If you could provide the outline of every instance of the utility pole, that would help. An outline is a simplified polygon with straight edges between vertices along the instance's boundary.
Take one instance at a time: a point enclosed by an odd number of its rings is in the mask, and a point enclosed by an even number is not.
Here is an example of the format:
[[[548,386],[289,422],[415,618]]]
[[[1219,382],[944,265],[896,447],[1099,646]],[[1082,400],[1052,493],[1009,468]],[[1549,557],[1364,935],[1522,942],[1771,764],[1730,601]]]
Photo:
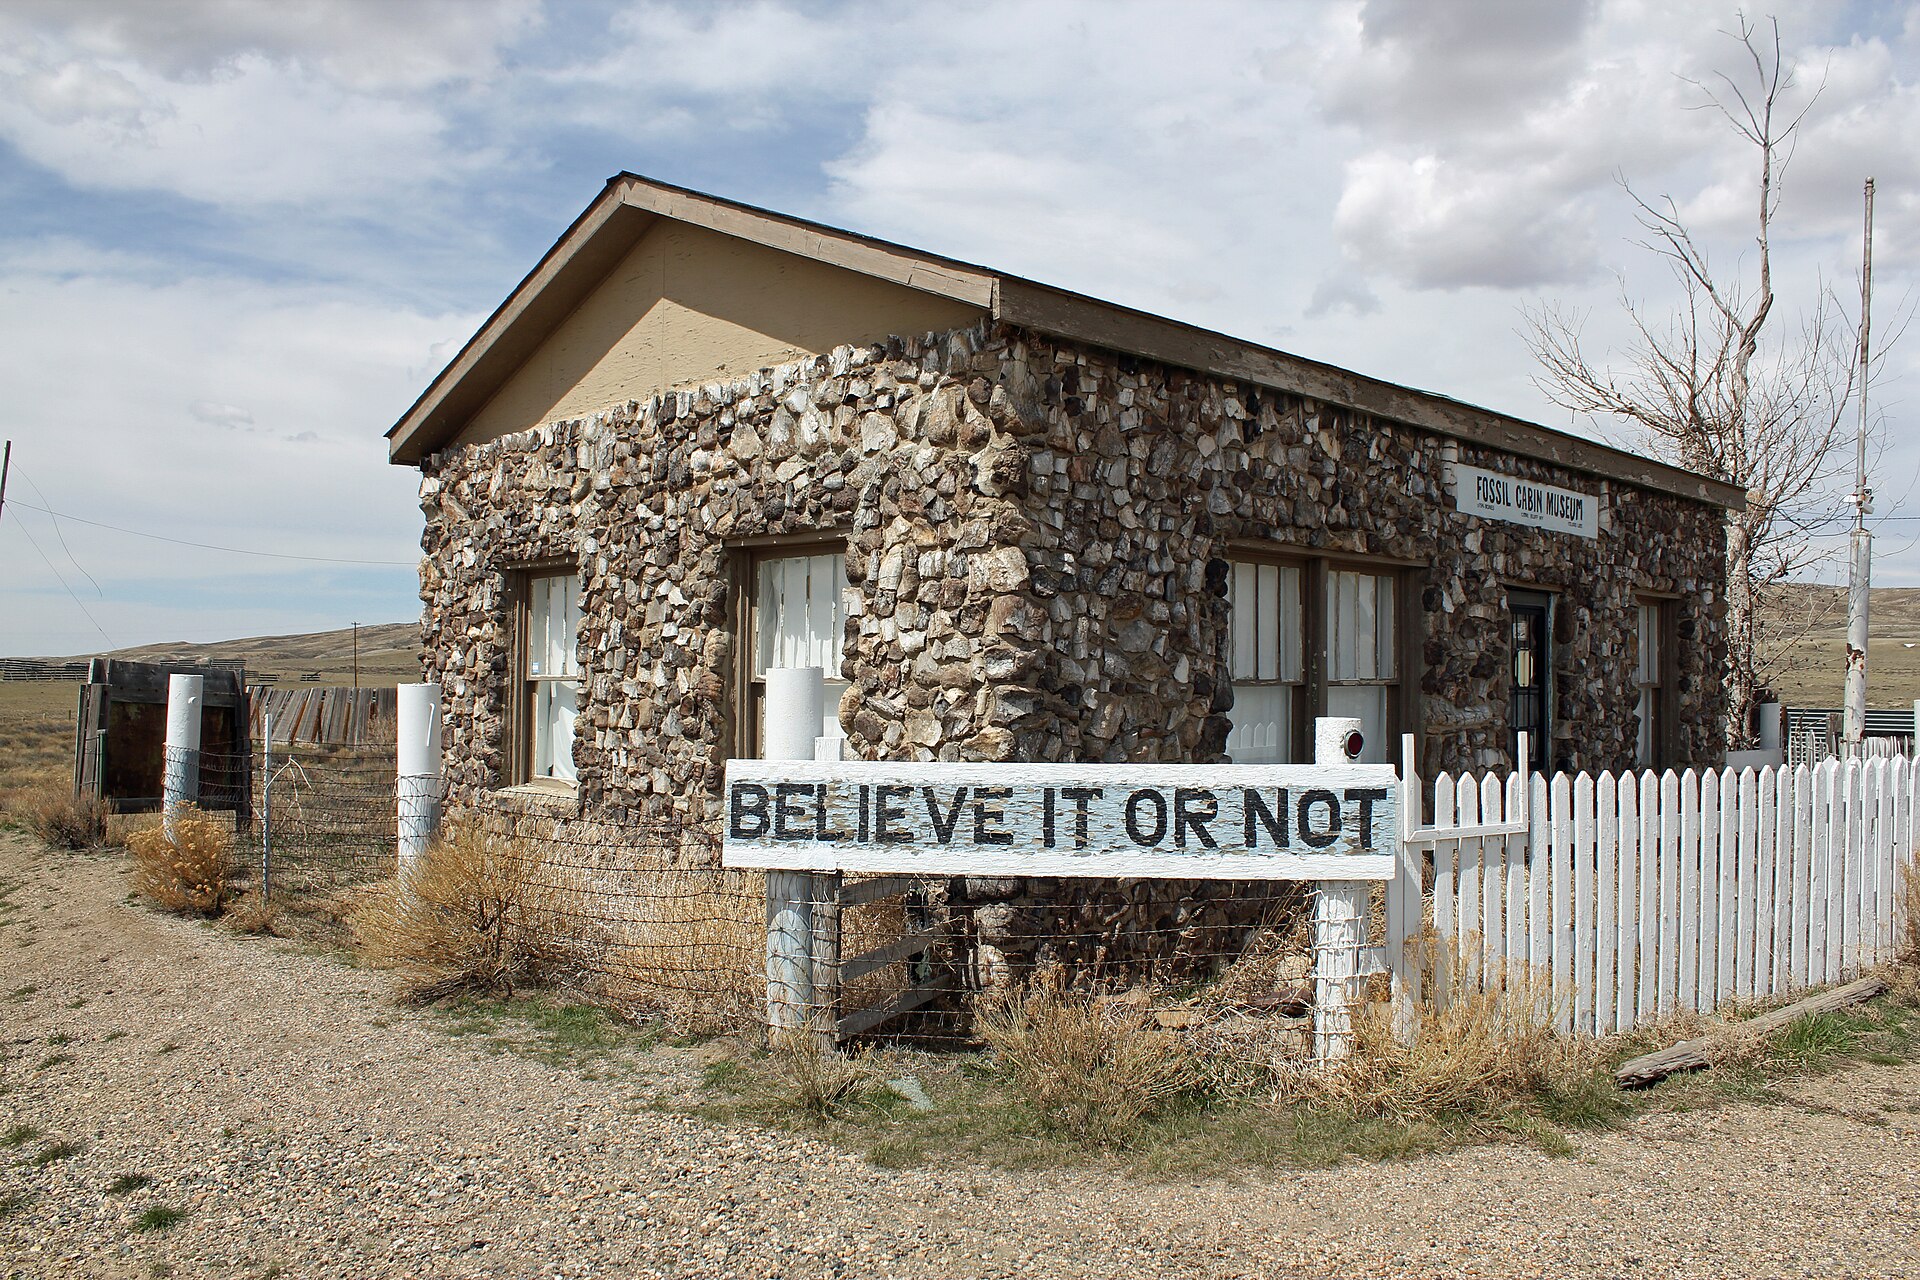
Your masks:
[[[5,442],[4,453],[0,455],[0,514],[3,514],[7,479],[10,468],[11,440]]]
[[[358,626],[357,621],[352,624],[353,632],[353,688],[357,691],[359,686],[358,671],[358,655],[357,632]]]
[[[1865,525],[1872,504],[1866,476],[1866,437],[1869,418],[1868,395],[1871,280],[1874,180],[1868,177],[1864,186],[1865,207],[1859,357],[1859,413],[1856,437],[1856,484],[1851,500],[1855,506],[1855,521],[1850,537],[1850,567],[1848,605],[1847,658],[1844,695],[1843,739],[1852,748],[1863,741],[1867,682],[1871,537]]]

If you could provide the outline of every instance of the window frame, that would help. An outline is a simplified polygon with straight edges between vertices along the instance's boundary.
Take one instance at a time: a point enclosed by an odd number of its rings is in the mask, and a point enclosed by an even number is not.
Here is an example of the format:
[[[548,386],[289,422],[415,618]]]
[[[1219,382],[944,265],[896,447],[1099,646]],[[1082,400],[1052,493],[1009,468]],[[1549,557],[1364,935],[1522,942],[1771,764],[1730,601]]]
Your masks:
[[[1357,684],[1385,686],[1389,691],[1386,700],[1386,742],[1381,745],[1384,760],[1396,760],[1400,736],[1421,724],[1420,695],[1424,643],[1418,606],[1426,567],[1414,562],[1381,557],[1315,551],[1274,544],[1235,541],[1225,551],[1231,585],[1231,567],[1239,564],[1293,566],[1301,570],[1302,696],[1295,700],[1290,729],[1297,763],[1312,763],[1312,722],[1328,714],[1329,688]],[[1397,673],[1392,681],[1333,681],[1330,676],[1331,658],[1327,645],[1328,608],[1327,593],[1332,572],[1355,572],[1393,579],[1394,602],[1392,628]],[[1230,649],[1232,632],[1231,597],[1229,593],[1226,660],[1221,664],[1230,686],[1234,684]]]
[[[534,775],[535,684],[563,679],[555,676],[532,677],[529,672],[533,585],[538,580],[571,576],[584,596],[582,566],[571,558],[554,557],[518,563],[503,574],[503,596],[509,623],[508,694],[504,710],[506,741],[504,786],[526,786],[572,794],[578,791],[578,781]],[[579,652],[579,637],[577,629],[574,639],[577,673],[573,680],[581,687],[575,721],[585,712],[589,687],[587,667]]]
[[[730,758],[758,759],[762,748],[760,728],[761,681],[756,677],[759,626],[758,579],[760,567],[766,562],[838,553],[845,567],[849,539],[845,533],[826,533],[764,538],[741,542],[730,549],[730,609],[733,637],[729,708],[724,737]],[[845,681],[841,672],[827,673],[827,680]],[[845,638],[843,629],[841,640],[844,670]]]
[[[1635,693],[1636,730],[1633,743],[1634,768],[1638,770],[1661,770],[1671,767],[1676,761],[1678,678],[1675,659],[1678,653],[1678,596],[1640,592],[1635,596],[1632,634],[1634,638],[1633,686]],[[1656,679],[1651,685],[1640,682],[1640,612],[1648,607],[1655,611],[1654,630],[1658,647]],[[1638,708],[1642,694],[1652,690],[1655,722],[1651,742],[1652,760],[1643,762],[1639,757]]]

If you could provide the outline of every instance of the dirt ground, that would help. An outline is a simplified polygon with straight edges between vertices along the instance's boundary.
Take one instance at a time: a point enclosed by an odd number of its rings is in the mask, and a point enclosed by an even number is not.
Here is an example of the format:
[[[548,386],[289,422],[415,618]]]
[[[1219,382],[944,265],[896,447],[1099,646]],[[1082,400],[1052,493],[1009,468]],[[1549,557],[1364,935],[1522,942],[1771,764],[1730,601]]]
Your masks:
[[[1468,1149],[1419,1161],[1153,1185],[1099,1169],[1020,1173],[955,1164],[888,1171],[801,1136],[690,1119],[649,1105],[688,1084],[695,1050],[662,1050],[607,1080],[449,1037],[444,1016],[396,1009],[380,976],[281,942],[241,937],[132,906],[124,867],[110,855],[55,855],[0,833],[0,1136],[0,1277],[449,1277],[806,1277],[1733,1276],[1920,1276],[1920,1065],[1863,1066],[1799,1086],[1800,1107],[1741,1107],[1636,1120],[1622,1131],[1578,1139],[1571,1158],[1510,1145]],[[178,1224],[142,1232],[154,1209],[180,1211]]]

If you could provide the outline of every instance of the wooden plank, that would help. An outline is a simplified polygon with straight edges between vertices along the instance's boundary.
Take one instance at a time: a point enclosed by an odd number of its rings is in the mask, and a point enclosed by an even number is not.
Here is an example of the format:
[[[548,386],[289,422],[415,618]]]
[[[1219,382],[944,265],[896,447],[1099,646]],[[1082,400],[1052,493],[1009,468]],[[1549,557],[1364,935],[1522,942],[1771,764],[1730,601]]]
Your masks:
[[[1826,907],[1831,890],[1829,875],[1833,825],[1833,795],[1837,778],[1837,766],[1824,763],[1814,768],[1811,808],[1809,879],[1805,905],[1807,916],[1806,966],[1803,981],[1810,985],[1823,985],[1827,980],[1826,946],[1827,918]]]
[[[1574,938],[1572,865],[1574,836],[1570,779],[1563,773],[1556,773],[1550,787],[1552,835],[1550,907],[1553,925],[1553,960],[1551,973],[1557,1025],[1563,1033],[1571,1031],[1573,1014]]]
[[[1530,982],[1527,922],[1527,853],[1529,837],[1524,833],[1502,837],[1499,842],[1506,871],[1504,913],[1506,933],[1505,953],[1510,972]],[[1517,770],[1505,776],[1504,785],[1503,821],[1510,821],[1526,807],[1520,790],[1527,785],[1527,773]]]
[[[1722,768],[1718,774],[1720,831],[1719,836],[1718,926],[1713,1007],[1718,1007],[1732,998],[1737,974],[1737,965],[1735,957],[1741,887],[1740,864],[1738,775],[1734,770]]]
[[[1482,856],[1481,841],[1474,839],[1458,842],[1458,897],[1461,979],[1464,991],[1478,990],[1484,979],[1482,925]],[[1470,775],[1462,775],[1455,789],[1454,800],[1457,823],[1463,826],[1476,825],[1479,819],[1479,790]]]
[[[1595,939],[1593,977],[1594,997],[1593,1031],[1597,1034],[1609,1034],[1616,1029],[1615,974],[1618,916],[1617,905],[1619,850],[1619,822],[1617,784],[1614,775],[1603,771],[1595,785],[1595,850],[1594,867],[1595,903],[1593,926]]]
[[[1657,1011],[1661,1017],[1669,1015],[1679,1007],[1679,998],[1681,881],[1680,870],[1682,831],[1681,780],[1678,774],[1669,769],[1661,776],[1659,800],[1660,848],[1659,872],[1660,888],[1660,920]]]
[[[1839,906],[1841,937],[1838,971],[1841,976],[1851,976],[1860,972],[1862,951],[1861,924],[1863,900],[1866,893],[1865,850],[1877,806],[1877,796],[1873,793],[1874,760],[1860,759],[1848,763],[1848,818],[1845,830],[1846,847]]]
[[[1572,847],[1574,936],[1573,975],[1573,1027],[1576,1032],[1591,1033],[1594,1028],[1596,944],[1596,797],[1593,779],[1583,771],[1574,778],[1572,794],[1574,826],[1574,838]]]
[[[838,900],[843,907],[861,906],[900,895],[925,886],[927,882],[919,877],[901,875],[877,876],[860,882],[842,884]]]
[[[1639,923],[1637,990],[1635,1004],[1636,1025],[1656,1016],[1662,910],[1660,883],[1660,864],[1662,859],[1660,808],[1660,779],[1656,772],[1648,770],[1638,774],[1640,835],[1638,843],[1639,885],[1637,918]]]
[[[880,1005],[845,1015],[838,1020],[835,1031],[838,1038],[844,1040],[861,1034],[887,1021],[925,1005],[945,993],[945,988],[937,984],[910,988]]]
[[[1498,837],[1480,839],[1483,902],[1482,925],[1486,971],[1485,985],[1490,989],[1503,988],[1509,980],[1504,913],[1506,874],[1506,840]],[[1480,812],[1482,822],[1504,820],[1500,781],[1490,770],[1480,778]]]
[[[1528,837],[1528,962],[1535,982],[1552,972],[1552,923],[1550,905],[1551,875],[1551,840],[1549,783],[1541,774],[1534,773],[1529,776],[1531,825]]]
[[[1697,893],[1699,926],[1697,963],[1697,982],[1693,1007],[1701,1013],[1714,1009],[1718,978],[1717,968],[1720,876],[1720,844],[1719,781],[1716,771],[1706,770],[1700,777],[1700,827]]]
[[[1814,836],[1815,771],[1803,763],[1792,771],[1791,810],[1782,810],[1786,825],[1782,835],[1783,842],[1790,841],[1790,862],[1785,907],[1787,974],[1779,990],[1789,990],[1808,982],[1808,955],[1811,927],[1810,897]]]
[[[882,946],[849,958],[842,958],[840,965],[840,983],[843,987],[847,984],[913,956],[923,953],[936,943],[942,935],[938,928],[928,928],[906,934]]]
[[[1886,794],[1888,809],[1886,816],[1887,839],[1881,855],[1880,874],[1881,891],[1876,900],[1876,921],[1879,959],[1887,959],[1892,953],[1896,938],[1896,915],[1900,881],[1907,858],[1903,851],[1912,851],[1907,800],[1910,790],[1911,761],[1903,757],[1894,761],[1890,766]]]
[[[1639,873],[1637,778],[1632,772],[1622,772],[1617,783],[1619,846],[1617,906],[1616,982],[1611,1031],[1618,1032],[1631,1028],[1637,1022],[1636,991],[1638,965]]]
[[[1730,1026],[1719,1039],[1700,1037],[1630,1060],[1615,1071],[1616,1082],[1620,1088],[1643,1088],[1679,1072],[1708,1068],[1731,1047],[1761,1038],[1801,1019],[1861,1003],[1886,992],[1888,983],[1878,977],[1868,978],[1806,998],[1791,1005]]]
[[[1459,849],[1453,842],[1443,840],[1434,844],[1434,921],[1438,944],[1436,958],[1436,1000],[1444,1002],[1458,977],[1457,968],[1461,952],[1461,933],[1458,916]],[[1433,789],[1433,826],[1437,831],[1455,825],[1454,784],[1451,776],[1444,771],[1435,778]]]
[[[1700,920],[1700,860],[1703,853],[1699,777],[1690,767],[1681,776],[1681,844],[1679,854],[1679,940],[1676,1003],[1680,1010],[1698,1009]]]
[[[1847,882],[1847,864],[1852,810],[1856,801],[1854,789],[1857,779],[1857,763],[1849,761],[1836,761],[1829,832],[1829,846],[1824,904],[1826,909],[1826,965],[1820,981],[1827,983],[1840,981],[1844,973],[1844,899]]]
[[[1741,887],[1736,926],[1738,945],[1735,961],[1735,999],[1750,1003],[1757,995],[1756,975],[1763,968],[1768,952],[1767,938],[1771,900],[1771,864],[1762,857],[1761,841],[1774,797],[1763,789],[1765,778],[1772,770],[1744,770],[1740,773],[1738,807],[1740,816],[1738,876]]]

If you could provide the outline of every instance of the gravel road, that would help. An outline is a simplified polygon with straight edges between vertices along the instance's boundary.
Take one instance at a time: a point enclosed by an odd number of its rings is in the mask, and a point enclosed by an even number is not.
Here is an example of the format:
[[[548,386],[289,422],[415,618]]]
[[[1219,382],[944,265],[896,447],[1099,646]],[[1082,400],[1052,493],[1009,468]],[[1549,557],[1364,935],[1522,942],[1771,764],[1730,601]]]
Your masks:
[[[278,942],[246,939],[128,905],[129,878],[114,858],[47,854],[0,833],[0,887],[16,881],[0,936],[0,1132],[27,1125],[40,1134],[1,1155],[0,1270],[5,1277],[498,1277],[854,1277],[1689,1276],[1920,1276],[1920,1066],[1865,1066],[1801,1087],[1805,1107],[1750,1107],[1642,1120],[1559,1158],[1502,1145],[1415,1161],[1179,1184],[1143,1184],[1103,1171],[1012,1173],[957,1164],[892,1172],[803,1137],[712,1124],[644,1108],[644,1100],[689,1075],[686,1055],[659,1053],[637,1074],[606,1082],[518,1057],[495,1056],[390,1003],[380,977]],[[155,1206],[185,1211],[170,1229],[138,1232],[134,1219]],[[152,1184],[114,1195],[109,1184],[132,1173]],[[42,1165],[31,1161],[59,1142],[78,1152]]]

